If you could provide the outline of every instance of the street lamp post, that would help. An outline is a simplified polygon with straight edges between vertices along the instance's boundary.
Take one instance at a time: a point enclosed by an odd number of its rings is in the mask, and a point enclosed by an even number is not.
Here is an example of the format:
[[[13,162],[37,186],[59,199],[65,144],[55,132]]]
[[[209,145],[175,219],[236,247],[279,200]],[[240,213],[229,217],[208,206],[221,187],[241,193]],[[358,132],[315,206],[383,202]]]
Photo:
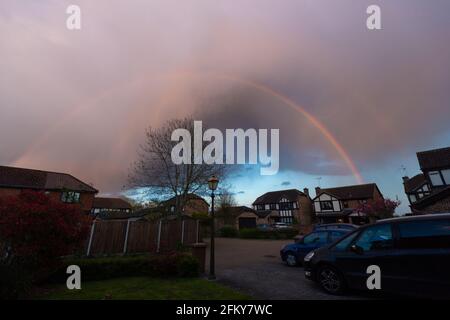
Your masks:
[[[215,250],[214,252],[215,246],[215,223],[214,218],[215,220],[214,200],[215,196],[214,192],[217,188],[219,181],[217,177],[213,175],[208,181],[208,186],[211,191],[211,197],[212,201],[211,210],[211,231],[210,254],[210,273],[208,278],[211,280],[215,280]]]

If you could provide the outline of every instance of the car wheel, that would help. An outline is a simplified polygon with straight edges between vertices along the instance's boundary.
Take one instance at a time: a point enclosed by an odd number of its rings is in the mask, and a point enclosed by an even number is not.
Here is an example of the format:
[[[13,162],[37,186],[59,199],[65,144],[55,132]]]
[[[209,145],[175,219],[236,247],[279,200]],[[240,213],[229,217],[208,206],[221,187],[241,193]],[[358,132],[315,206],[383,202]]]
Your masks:
[[[297,266],[298,262],[297,264],[297,259],[295,255],[291,252],[288,252],[286,255],[286,264],[291,267]]]
[[[343,277],[339,271],[334,268],[330,266],[323,266],[319,268],[317,275],[317,279],[319,283],[323,290],[330,294],[338,295],[343,293],[345,290],[345,282]]]

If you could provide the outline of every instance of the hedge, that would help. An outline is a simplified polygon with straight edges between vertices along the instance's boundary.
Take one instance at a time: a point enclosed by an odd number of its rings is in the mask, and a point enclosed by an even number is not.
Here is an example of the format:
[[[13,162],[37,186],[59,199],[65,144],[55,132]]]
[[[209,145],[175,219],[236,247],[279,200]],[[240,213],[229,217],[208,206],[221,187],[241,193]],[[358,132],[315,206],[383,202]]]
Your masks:
[[[238,231],[232,226],[222,226],[224,227],[220,228],[219,233],[221,237],[235,237],[238,235]]]
[[[184,253],[171,253],[173,254],[159,255],[118,256],[112,257],[86,258],[76,258],[66,259],[59,270],[47,280],[51,283],[57,283],[66,282],[68,275],[65,271],[69,265],[76,265],[80,267],[82,281],[95,281],[121,277],[137,276],[160,277],[195,277],[199,275],[200,266],[198,262],[192,255]]]

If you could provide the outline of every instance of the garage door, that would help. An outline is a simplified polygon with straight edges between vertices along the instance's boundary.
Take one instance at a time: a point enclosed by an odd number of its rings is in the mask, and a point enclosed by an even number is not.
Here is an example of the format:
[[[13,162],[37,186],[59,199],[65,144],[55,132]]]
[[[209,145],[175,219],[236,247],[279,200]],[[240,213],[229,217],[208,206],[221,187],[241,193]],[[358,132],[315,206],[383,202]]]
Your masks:
[[[256,228],[256,218],[239,218],[239,229],[250,228]]]

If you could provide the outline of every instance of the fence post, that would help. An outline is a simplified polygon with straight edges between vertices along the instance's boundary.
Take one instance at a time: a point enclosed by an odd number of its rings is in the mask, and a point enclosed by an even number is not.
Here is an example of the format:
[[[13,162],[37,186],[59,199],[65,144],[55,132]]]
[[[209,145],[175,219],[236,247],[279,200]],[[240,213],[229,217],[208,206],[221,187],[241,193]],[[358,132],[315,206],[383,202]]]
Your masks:
[[[196,220],[196,243],[199,243],[199,220]]]
[[[90,237],[89,239],[87,251],[86,255],[89,256],[91,251],[91,249],[93,238],[95,228],[96,220],[94,220],[91,227]]]
[[[129,234],[130,220],[129,218],[127,221],[127,223],[125,237],[124,243],[123,254],[126,254],[127,250],[127,242]]]
[[[181,238],[181,242],[182,246],[184,244],[184,240],[185,226],[185,221],[183,218],[182,223],[182,229]]]
[[[162,223],[162,219],[160,219],[159,222],[158,232],[157,243],[157,253],[161,252],[160,251],[160,245],[161,235]]]

